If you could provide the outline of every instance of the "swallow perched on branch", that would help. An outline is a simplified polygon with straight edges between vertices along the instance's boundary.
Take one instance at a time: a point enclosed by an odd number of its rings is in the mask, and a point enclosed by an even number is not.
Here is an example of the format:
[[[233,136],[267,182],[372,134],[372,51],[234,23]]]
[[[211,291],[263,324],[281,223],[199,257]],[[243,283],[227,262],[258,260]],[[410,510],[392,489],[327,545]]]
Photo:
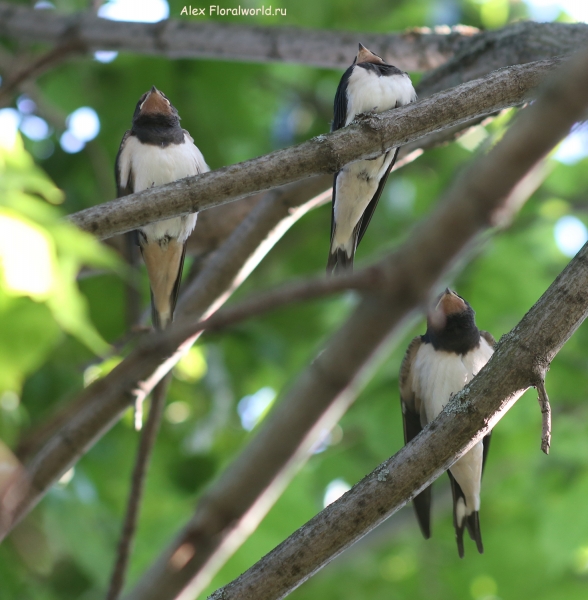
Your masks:
[[[477,329],[474,311],[468,303],[454,292],[446,289],[428,315],[426,334],[413,339],[402,362],[400,373],[400,393],[404,427],[405,445],[441,412],[452,396],[461,390],[482,368],[492,356],[495,341],[490,333]],[[448,472],[451,483],[453,499],[453,518],[459,555],[464,556],[463,535],[465,528],[476,543],[479,552],[483,553],[479,519],[481,478],[490,442],[490,433],[451,466]],[[431,486],[415,497],[413,503],[418,521],[425,539],[430,537]]]
[[[116,160],[115,173],[119,197],[209,171],[209,167],[187,131],[181,128],[178,112],[165,95],[154,86],[142,95],[137,104],[133,117],[132,128],[126,132],[122,140]],[[151,287],[152,320],[155,329],[164,329],[172,321],[181,279],[187,239],[195,227],[197,214],[193,213],[152,223],[136,230],[138,244],[146,265]]]
[[[356,161],[347,165],[335,174],[333,188],[331,233],[331,244],[326,273],[338,272],[352,267],[356,249],[369,224],[389,174],[397,157],[398,148],[394,148],[373,159]],[[381,112],[413,102],[417,97],[408,74],[388,63],[359,43],[359,51],[353,63],[343,74],[336,93],[334,104],[334,118],[331,131],[335,131],[350,124],[357,115],[368,112]]]

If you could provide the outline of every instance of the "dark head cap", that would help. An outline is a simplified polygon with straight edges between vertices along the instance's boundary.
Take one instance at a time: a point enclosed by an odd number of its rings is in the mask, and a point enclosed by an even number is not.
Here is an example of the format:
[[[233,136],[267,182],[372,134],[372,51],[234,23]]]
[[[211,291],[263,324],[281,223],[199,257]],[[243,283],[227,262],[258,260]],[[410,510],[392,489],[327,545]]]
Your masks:
[[[477,346],[480,336],[479,331],[475,323],[475,313],[469,303],[448,288],[438,297],[435,305],[427,314],[427,332],[425,337],[438,349],[456,352],[462,354]]]

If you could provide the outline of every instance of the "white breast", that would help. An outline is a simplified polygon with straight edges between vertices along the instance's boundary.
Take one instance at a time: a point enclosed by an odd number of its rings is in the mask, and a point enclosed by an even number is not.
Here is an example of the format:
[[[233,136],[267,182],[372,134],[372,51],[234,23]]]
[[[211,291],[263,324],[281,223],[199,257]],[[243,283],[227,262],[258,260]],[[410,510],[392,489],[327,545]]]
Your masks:
[[[479,371],[488,361],[494,351],[482,336],[479,347],[462,356],[451,352],[435,350],[432,344],[422,344],[417,353],[413,369],[413,386],[416,394],[424,404],[428,423],[434,419],[442,410],[447,403],[450,397],[462,389]]]
[[[165,184],[180,179],[210,171],[200,151],[194,144],[189,135],[185,134],[183,144],[171,144],[163,148],[150,144],[143,144],[134,136],[128,136],[120,156],[120,183],[122,187],[126,187],[131,173],[133,181],[133,191],[138,192],[148,188]],[[148,225],[140,229],[146,234],[148,239],[160,239],[166,236],[177,238],[180,243],[184,242],[195,227],[197,214],[192,214],[185,217],[176,217]]]
[[[357,66],[352,72],[348,80],[347,95],[348,105],[345,125],[349,124],[358,114],[370,111],[381,112],[394,108],[397,104],[401,106],[416,100],[416,93],[408,75],[404,73],[387,76],[379,76],[374,72]]]
[[[342,168],[337,177],[336,188],[336,200],[334,209],[336,226],[334,238],[335,247],[345,247],[349,255],[354,248],[347,248],[345,244],[352,243],[352,232],[377,190],[380,181],[393,158],[393,152],[389,152],[387,157],[383,155],[373,160],[362,160],[351,163]]]
[[[493,349],[482,336],[479,347],[462,356],[453,353],[435,350],[431,344],[422,344],[417,353],[413,367],[413,389],[423,404],[427,423],[433,420],[443,409],[452,395],[458,392],[476,375],[492,356]],[[464,493],[466,500],[466,506],[458,505],[458,518],[461,522],[464,516],[478,510],[480,506],[480,490],[483,456],[483,443],[479,442],[454,464],[450,470]]]

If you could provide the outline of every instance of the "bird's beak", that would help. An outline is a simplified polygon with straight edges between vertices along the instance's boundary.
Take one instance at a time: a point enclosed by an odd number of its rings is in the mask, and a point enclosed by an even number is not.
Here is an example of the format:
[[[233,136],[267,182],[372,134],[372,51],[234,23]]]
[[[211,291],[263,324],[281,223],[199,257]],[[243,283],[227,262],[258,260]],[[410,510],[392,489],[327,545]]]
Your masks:
[[[466,308],[465,302],[454,292],[447,288],[446,289],[441,296],[435,308],[435,312],[440,311],[446,316],[451,314],[463,312]]]
[[[171,106],[169,102],[154,85],[153,85],[140,107],[140,114],[171,114]]]
[[[440,330],[444,328],[449,315],[463,312],[467,309],[465,302],[454,292],[447,288],[446,289],[439,298],[436,304],[428,313],[427,317],[428,321],[434,329]]]
[[[356,58],[356,64],[363,63],[367,63],[384,64],[384,61],[378,56],[373,53],[359,42],[359,49]]]

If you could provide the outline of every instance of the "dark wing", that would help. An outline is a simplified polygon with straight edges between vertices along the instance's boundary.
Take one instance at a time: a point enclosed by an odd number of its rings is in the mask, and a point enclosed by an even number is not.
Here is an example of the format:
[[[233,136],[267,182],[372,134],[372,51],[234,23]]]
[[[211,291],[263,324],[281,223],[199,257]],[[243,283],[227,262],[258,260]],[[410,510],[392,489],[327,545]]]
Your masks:
[[[421,336],[416,336],[411,342],[402,361],[400,370],[399,381],[400,394],[404,424],[404,440],[406,444],[412,440],[422,429],[420,414],[421,403],[414,393],[412,367],[417,353],[422,344],[422,340]]]
[[[334,100],[334,115],[331,127],[331,131],[335,131],[343,127],[345,123],[347,112],[347,85],[352,67],[350,67],[343,75],[339,83]],[[334,210],[336,198],[336,183],[339,172],[334,174],[333,186],[331,220],[331,240],[329,249],[331,248],[335,226],[335,221]],[[327,266],[327,273],[333,272],[337,266],[338,260],[337,253],[331,254],[329,250],[329,256]]]
[[[384,175],[380,181],[376,192],[365,210],[359,223],[359,229],[355,246],[357,248],[365,233],[370,222],[390,173],[397,159],[399,148],[399,146],[393,150],[394,154],[390,164]],[[400,106],[397,101],[395,108]]]
[[[187,241],[184,242],[177,276],[174,285],[172,292],[171,302],[171,306],[172,320],[174,315],[179,293],[183,271],[184,264],[187,245]]]
[[[421,416],[421,400],[414,394],[412,367],[417,353],[422,343],[421,337],[417,336],[412,341],[407,350],[401,365],[399,381],[401,404],[403,417],[405,445],[420,433],[422,429]],[[413,499],[413,504],[419,525],[424,536],[427,540],[431,534],[430,525],[431,503],[431,485]]]
[[[483,458],[482,473],[483,473],[485,466],[489,450],[492,431],[483,438]],[[486,331],[480,330],[481,335],[493,349],[496,345],[496,341],[494,337],[490,333]]]
[[[363,214],[359,222],[359,226],[357,234],[357,240],[355,247],[357,248],[365,233],[378,203],[387,180],[388,176],[396,161],[399,150],[399,147],[391,151],[394,152],[393,157],[389,166],[379,183],[378,187],[374,195]]]
[[[337,89],[334,101],[334,116],[331,128],[332,132],[344,127],[347,116],[348,100],[347,93],[348,81],[353,69],[353,65],[346,70],[341,79]]]
[[[496,340],[495,339],[490,333],[486,331],[480,330],[481,335],[492,348],[495,348],[496,344]]]

